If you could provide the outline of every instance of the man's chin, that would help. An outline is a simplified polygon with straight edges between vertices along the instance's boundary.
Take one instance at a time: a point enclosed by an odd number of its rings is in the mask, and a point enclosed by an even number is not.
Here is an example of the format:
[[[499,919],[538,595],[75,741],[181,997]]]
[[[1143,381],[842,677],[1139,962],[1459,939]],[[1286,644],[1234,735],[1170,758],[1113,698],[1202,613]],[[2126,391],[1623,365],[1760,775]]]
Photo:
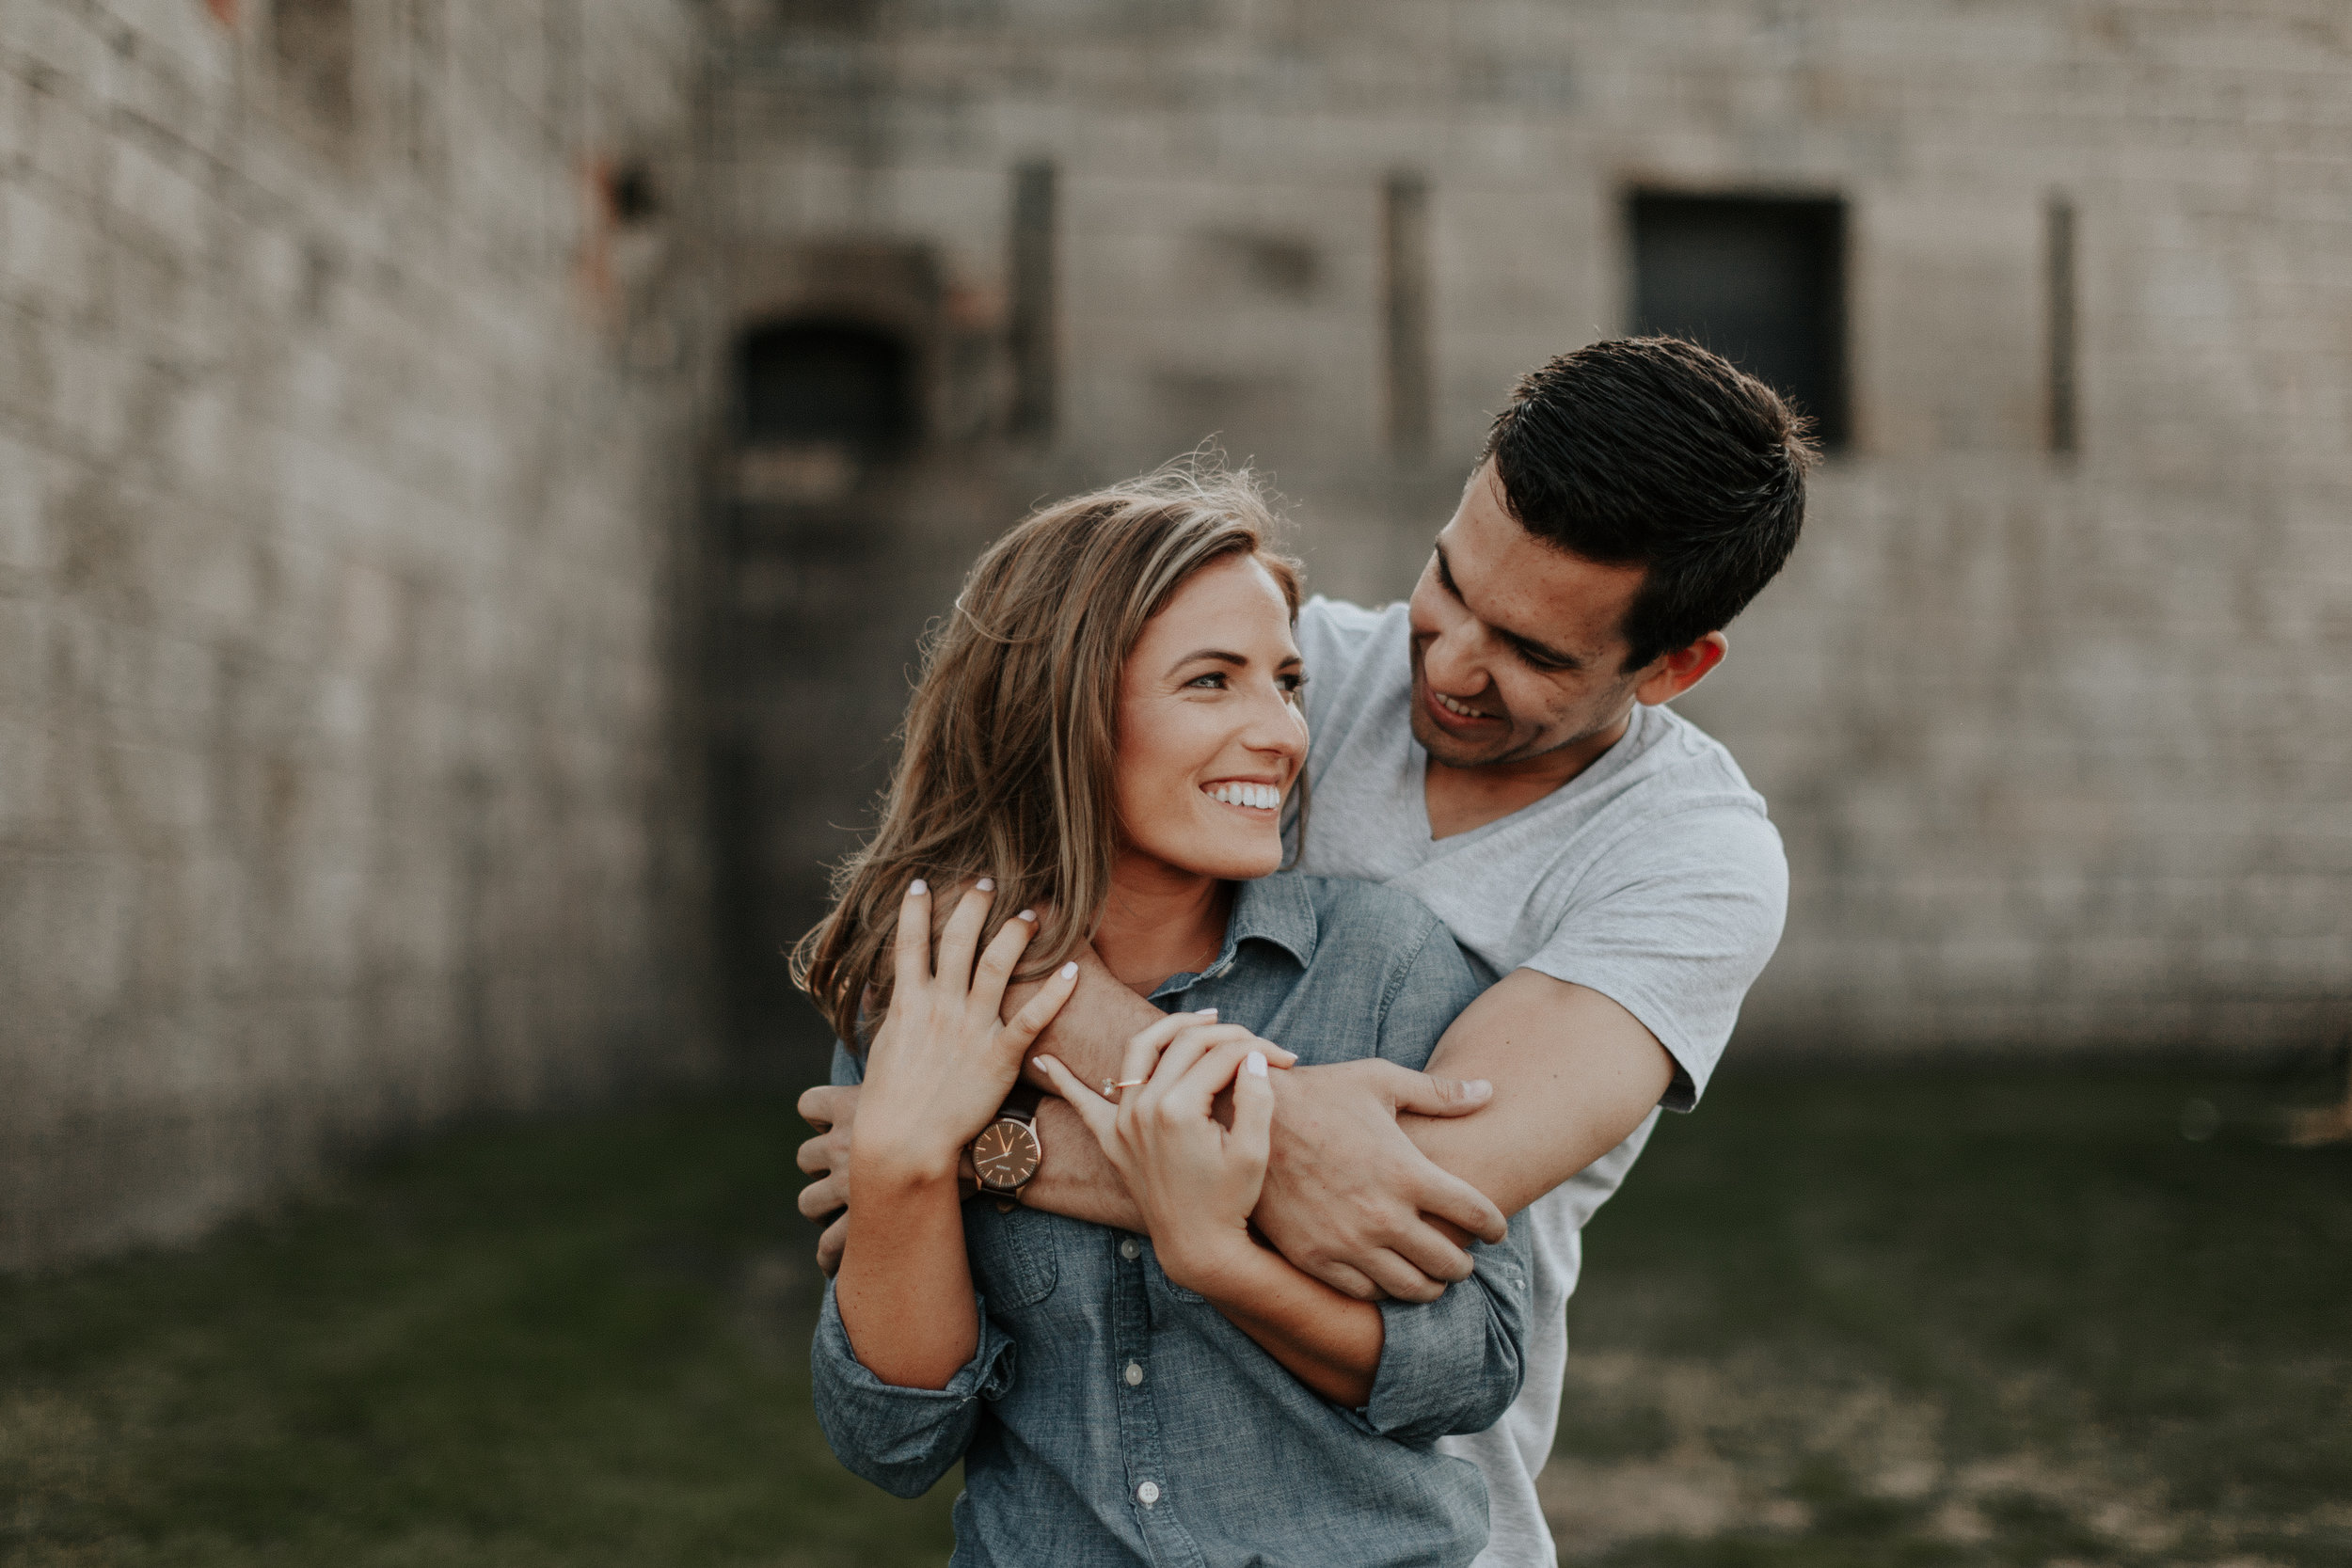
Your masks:
[[[1422,703],[1416,702],[1410,720],[1410,728],[1414,738],[1438,763],[1454,768],[1475,767],[1493,761],[1508,740],[1507,733],[1493,743],[1479,744],[1467,741],[1446,731],[1424,710]]]

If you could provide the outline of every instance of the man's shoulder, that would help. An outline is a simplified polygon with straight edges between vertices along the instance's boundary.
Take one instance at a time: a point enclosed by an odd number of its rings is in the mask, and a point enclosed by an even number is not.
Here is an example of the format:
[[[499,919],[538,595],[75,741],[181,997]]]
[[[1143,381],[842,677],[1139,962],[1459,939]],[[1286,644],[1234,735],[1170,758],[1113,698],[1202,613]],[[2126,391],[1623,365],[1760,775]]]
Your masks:
[[[1399,700],[1410,682],[1406,605],[1400,602],[1376,610],[1315,596],[1302,608],[1295,635],[1306,664],[1308,717],[1320,743],[1335,740],[1385,702]]]
[[[1619,765],[1581,791],[1570,785],[1557,806],[1570,831],[1557,838],[1533,820],[1523,847],[1545,858],[1543,879],[1589,894],[1628,881],[1669,880],[1768,894],[1787,880],[1785,847],[1763,798],[1750,784],[1726,748],[1693,723],[1663,707],[1642,709],[1634,747]]]
[[[1348,601],[1332,599],[1321,594],[1313,594],[1308,599],[1298,614],[1302,625],[1311,622],[1319,628],[1334,635],[1368,636],[1376,631],[1384,622],[1406,613],[1405,601],[1393,601],[1384,606],[1367,608]]]
[[[1375,609],[1316,595],[1310,598],[1299,611],[1297,636],[1311,668],[1319,659],[1348,667],[1366,651],[1379,644],[1385,634],[1392,635],[1404,621],[1407,609],[1402,601]]]
[[[1613,799],[1589,819],[1587,847],[1561,866],[1587,893],[1629,884],[1708,889],[1753,903],[1776,925],[1788,880],[1785,847],[1761,794],[1753,787],[1725,747],[1683,717],[1662,708],[1647,711],[1645,752],[1616,784]]]
[[[1718,812],[1749,818],[1771,832],[1766,803],[1725,746],[1687,718],[1663,705],[1637,709],[1643,727],[1638,753],[1624,771],[1621,795],[1643,815],[1677,816],[1695,811]]]

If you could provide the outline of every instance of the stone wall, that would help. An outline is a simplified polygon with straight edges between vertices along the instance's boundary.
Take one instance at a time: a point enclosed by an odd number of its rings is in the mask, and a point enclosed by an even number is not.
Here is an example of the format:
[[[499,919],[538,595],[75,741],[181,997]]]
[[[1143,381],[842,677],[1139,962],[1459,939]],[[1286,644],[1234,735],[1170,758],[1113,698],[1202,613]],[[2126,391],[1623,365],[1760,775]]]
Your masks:
[[[1844,198],[1854,439],[1820,476],[1808,540],[1791,571],[1733,631],[1734,661],[1687,703],[1745,762],[1788,835],[1797,890],[1787,942],[1748,1013],[1753,1045],[1882,1053],[1933,1050],[2267,1051],[2335,1044],[2352,1025],[2352,23],[2321,0],[2047,5],[2026,0],[1462,0],[1444,6],[1346,0],[931,0],[899,7],[741,1],[714,144],[739,238],[776,247],[855,240],[924,248],[975,316],[1003,325],[1014,169],[1055,167],[1059,415],[1042,446],[1004,442],[1029,495],[1141,467],[1210,437],[1271,469],[1293,498],[1316,587],[1374,599],[1406,590],[1513,374],[1547,355],[1631,325],[1627,197],[1635,189]],[[1422,188],[1432,428],[1424,447],[1394,440],[1395,187]],[[2052,202],[2074,214],[2074,451],[2051,451]]]
[[[701,846],[689,673],[695,474],[711,388],[694,225],[696,107],[707,58],[697,9],[680,0],[548,0],[484,6],[417,0],[5,0],[0,39],[0,1267],[186,1234],[373,1140],[475,1109],[537,1107],[709,1064]]]
[[[1788,939],[1749,1009],[1748,1049],[2256,1052],[2336,1044],[2352,1025],[2352,23],[2321,0],[2221,6],[1994,0],[0,0],[0,1267],[189,1233],[357,1148],[474,1109],[539,1107],[716,1064],[715,1040],[810,1044],[780,960],[882,781],[917,638],[978,546],[1031,501],[1215,442],[1275,476],[1318,588],[1372,600],[1406,590],[1512,376],[1545,355],[1631,326],[1629,196],[1638,191],[1841,198],[1853,439],[1826,467],[1798,562],[1734,629],[1734,662],[1687,700],[1773,800],[1797,878]],[[798,444],[756,433],[727,367],[747,332],[798,323],[874,333],[910,366],[911,445]],[[2072,320],[2074,440],[2053,442],[2055,324]],[[2053,210],[2072,214],[2071,285],[2055,285]]]

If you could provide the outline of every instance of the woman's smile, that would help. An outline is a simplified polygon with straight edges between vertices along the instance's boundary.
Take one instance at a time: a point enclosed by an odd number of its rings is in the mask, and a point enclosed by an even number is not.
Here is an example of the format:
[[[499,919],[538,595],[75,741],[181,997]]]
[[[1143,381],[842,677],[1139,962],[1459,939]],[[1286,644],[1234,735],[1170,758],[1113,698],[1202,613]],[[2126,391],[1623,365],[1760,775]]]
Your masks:
[[[1227,779],[1201,784],[1200,792],[1221,804],[1248,812],[1271,816],[1280,810],[1282,788],[1279,783]]]

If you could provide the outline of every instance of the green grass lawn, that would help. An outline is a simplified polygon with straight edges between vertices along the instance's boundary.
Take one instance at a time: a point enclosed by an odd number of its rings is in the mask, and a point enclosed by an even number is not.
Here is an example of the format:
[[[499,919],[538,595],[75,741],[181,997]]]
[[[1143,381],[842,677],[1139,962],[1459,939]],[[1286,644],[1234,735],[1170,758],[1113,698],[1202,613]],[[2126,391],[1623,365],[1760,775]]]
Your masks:
[[[1841,1564],[2352,1563],[2352,1148],[2292,1151],[2267,1141],[2281,1086],[2165,1076],[1938,1075],[1729,1079],[1692,1118],[1668,1121],[1622,1192],[1587,1229],[1587,1282],[1571,1306],[1572,1367],[1564,1428],[1546,1490],[1565,1553],[1614,1567],[1832,1568]]]
[[[2352,1152],[2276,1149],[2241,1128],[2270,1091],[2224,1080],[1953,1074],[1728,1078],[1697,1117],[1670,1119],[1625,1191],[1592,1226],[1563,1438],[1546,1491],[1570,1560],[1722,1568],[1907,1564],[2352,1563]],[[914,1504],[891,1499],[836,1468],[809,1416],[810,1231],[791,1210],[798,1125],[786,1100],[747,1099],[454,1134],[197,1248],[0,1285],[0,1562],[14,1564],[884,1564],[944,1560],[952,1482]],[[2224,1111],[2219,1137],[2184,1140],[2180,1107],[2199,1096]]]

